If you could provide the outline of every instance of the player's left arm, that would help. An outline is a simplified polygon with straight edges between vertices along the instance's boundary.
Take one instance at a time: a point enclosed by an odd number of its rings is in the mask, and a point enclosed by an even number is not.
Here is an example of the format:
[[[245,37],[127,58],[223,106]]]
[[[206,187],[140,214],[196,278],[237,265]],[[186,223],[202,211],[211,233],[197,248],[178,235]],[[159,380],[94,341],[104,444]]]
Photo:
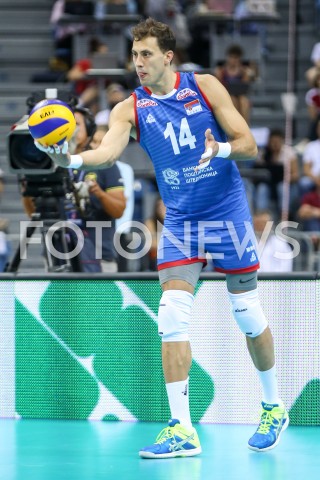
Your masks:
[[[211,75],[196,75],[196,79],[200,89],[204,94],[209,102],[215,117],[219,124],[226,134],[228,138],[228,142],[232,148],[228,157],[234,160],[251,160],[257,157],[258,151],[256,143],[247,123],[234,106],[230,96],[225,88],[216,78]],[[212,134],[210,128],[205,131],[205,147],[206,151],[212,148],[212,155],[206,157],[199,163],[204,163],[210,158],[217,156],[219,149],[219,144]]]

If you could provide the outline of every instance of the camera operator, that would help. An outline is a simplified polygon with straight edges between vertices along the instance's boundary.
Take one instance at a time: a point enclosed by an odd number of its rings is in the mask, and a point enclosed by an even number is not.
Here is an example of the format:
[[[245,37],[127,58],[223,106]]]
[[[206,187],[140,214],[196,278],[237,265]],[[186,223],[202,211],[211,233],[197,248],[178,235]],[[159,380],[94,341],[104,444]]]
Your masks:
[[[71,208],[66,213],[69,220],[75,223],[81,228],[84,238],[84,244],[79,256],[80,271],[87,272],[118,272],[117,255],[113,240],[115,229],[115,219],[121,217],[126,207],[126,200],[124,194],[124,184],[118,168],[115,164],[110,168],[96,171],[70,170],[69,173],[73,192],[68,192],[76,198],[76,210]],[[70,143],[74,154],[79,154],[88,148],[96,129],[93,114],[87,109],[75,106],[74,111],[77,127],[74,135]],[[88,222],[108,222],[107,226],[103,227],[101,242],[96,233],[96,227],[86,227]],[[23,200],[26,213],[30,215],[35,211],[32,199],[24,196]],[[70,229],[69,237],[70,251],[75,247],[71,245],[78,242],[74,237],[74,231]],[[102,258],[98,257],[100,250]],[[98,255],[96,252],[98,246]]]

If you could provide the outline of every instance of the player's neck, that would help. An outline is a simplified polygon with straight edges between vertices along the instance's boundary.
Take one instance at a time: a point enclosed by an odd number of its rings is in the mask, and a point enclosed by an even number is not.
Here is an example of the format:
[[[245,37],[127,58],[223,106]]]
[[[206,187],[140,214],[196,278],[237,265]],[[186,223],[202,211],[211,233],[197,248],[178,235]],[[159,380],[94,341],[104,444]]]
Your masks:
[[[170,67],[170,69],[156,85],[152,85],[148,87],[149,89],[153,94],[163,96],[161,95],[166,95],[172,91],[175,87],[177,79],[177,74]]]

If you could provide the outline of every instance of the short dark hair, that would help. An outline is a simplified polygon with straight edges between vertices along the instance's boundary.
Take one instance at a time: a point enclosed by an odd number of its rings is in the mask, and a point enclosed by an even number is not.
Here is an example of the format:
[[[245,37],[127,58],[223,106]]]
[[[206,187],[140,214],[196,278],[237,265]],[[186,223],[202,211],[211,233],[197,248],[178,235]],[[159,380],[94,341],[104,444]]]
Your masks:
[[[157,21],[150,17],[145,20],[140,21],[137,25],[132,28],[131,32],[135,41],[140,41],[147,37],[153,37],[157,38],[159,48],[162,52],[166,52],[170,50],[175,51],[176,45],[176,39],[174,34],[170,27],[166,24]]]

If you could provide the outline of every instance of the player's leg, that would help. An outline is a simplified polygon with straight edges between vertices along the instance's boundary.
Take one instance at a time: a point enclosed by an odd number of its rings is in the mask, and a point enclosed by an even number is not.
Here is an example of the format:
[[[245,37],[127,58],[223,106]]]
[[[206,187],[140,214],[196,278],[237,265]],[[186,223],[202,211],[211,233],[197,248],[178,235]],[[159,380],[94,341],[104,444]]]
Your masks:
[[[163,294],[160,301],[158,317],[158,330],[162,340],[162,361],[167,393],[171,414],[169,426],[162,430],[155,443],[142,449],[139,453],[142,458],[164,458],[180,456],[193,456],[202,452],[197,432],[192,426],[189,405],[189,372],[192,360],[191,349],[189,339],[189,328],[194,289],[199,277],[203,264],[198,262],[192,264],[162,269],[159,273],[160,281],[163,290]]]
[[[241,331],[245,334],[249,353],[256,368],[259,376],[263,391],[262,410],[260,423],[256,432],[250,439],[248,444],[249,448],[258,451],[263,451],[272,449],[278,444],[281,432],[285,430],[289,422],[289,418],[282,401],[279,398],[273,339],[272,335],[258,297],[257,284],[257,276],[256,272],[239,274],[227,274],[227,285],[232,307],[232,313]]]
[[[177,270],[182,272],[187,268],[189,271],[189,267],[176,267],[172,270],[164,271],[160,273],[160,281],[162,284],[163,294],[160,302],[158,316],[158,332],[162,339],[162,363],[167,392],[171,414],[171,418],[178,418],[183,426],[188,428],[192,427],[189,408],[189,371],[191,367],[192,359],[191,347],[189,340],[189,326],[191,318],[191,310],[193,303],[194,286],[184,280],[178,279],[171,279],[163,281],[176,274],[173,272]],[[195,264],[191,269],[196,272],[197,278],[202,267],[201,264]]]

